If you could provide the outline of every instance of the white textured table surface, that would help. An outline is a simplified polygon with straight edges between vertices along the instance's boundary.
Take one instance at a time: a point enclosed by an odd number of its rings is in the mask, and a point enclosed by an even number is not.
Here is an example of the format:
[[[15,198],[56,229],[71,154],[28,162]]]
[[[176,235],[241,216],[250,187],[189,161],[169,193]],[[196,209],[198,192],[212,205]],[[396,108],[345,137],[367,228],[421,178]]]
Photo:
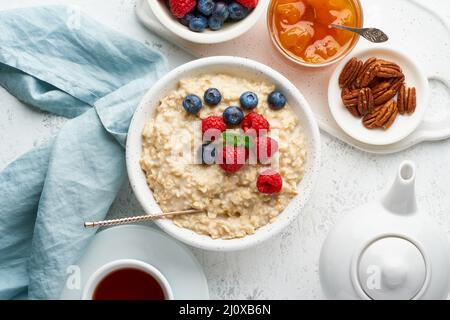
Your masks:
[[[386,156],[372,155],[359,151],[327,135],[322,133],[322,168],[315,194],[299,218],[279,236],[257,248],[235,253],[214,253],[191,249],[203,266],[209,282],[211,299],[312,299],[323,298],[318,277],[318,261],[321,245],[331,227],[350,209],[374,197],[391,179],[399,163],[405,159],[411,159],[417,163],[417,190],[419,206],[433,216],[450,235],[450,140],[431,143],[424,143],[400,153]],[[66,120],[49,114],[37,112],[22,104],[0,87],[0,170],[19,155],[55,135]],[[134,14],[135,0],[77,0],[67,1],[30,0],[12,1],[0,0],[0,10],[21,6],[48,4],[73,4],[103,23],[164,53],[170,63],[171,68],[193,59],[189,55],[151,34],[139,24]],[[129,186],[125,183],[109,214],[115,217],[140,212],[140,208]],[[433,83],[433,101],[450,104],[450,93],[442,85]],[[432,0],[431,5],[446,14],[445,18],[450,21],[450,1]]]

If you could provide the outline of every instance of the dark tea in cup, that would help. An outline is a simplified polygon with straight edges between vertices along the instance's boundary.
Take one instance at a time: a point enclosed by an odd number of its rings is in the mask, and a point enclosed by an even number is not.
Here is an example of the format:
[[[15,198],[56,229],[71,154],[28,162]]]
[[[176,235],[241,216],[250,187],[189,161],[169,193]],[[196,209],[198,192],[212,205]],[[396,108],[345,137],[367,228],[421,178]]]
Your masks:
[[[94,291],[92,299],[95,300],[162,300],[166,299],[164,292],[158,281],[146,272],[138,269],[130,268],[125,268],[116,270],[108,274],[100,281]]]

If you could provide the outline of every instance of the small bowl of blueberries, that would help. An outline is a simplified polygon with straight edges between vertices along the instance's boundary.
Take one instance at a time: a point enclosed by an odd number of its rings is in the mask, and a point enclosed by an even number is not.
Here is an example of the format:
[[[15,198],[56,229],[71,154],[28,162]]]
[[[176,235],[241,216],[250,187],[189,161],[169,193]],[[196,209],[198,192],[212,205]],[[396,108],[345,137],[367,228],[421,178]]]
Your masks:
[[[191,42],[203,44],[208,44],[224,42],[235,38],[243,34],[256,24],[262,13],[266,11],[269,0],[147,0],[150,8],[161,24],[178,36]]]

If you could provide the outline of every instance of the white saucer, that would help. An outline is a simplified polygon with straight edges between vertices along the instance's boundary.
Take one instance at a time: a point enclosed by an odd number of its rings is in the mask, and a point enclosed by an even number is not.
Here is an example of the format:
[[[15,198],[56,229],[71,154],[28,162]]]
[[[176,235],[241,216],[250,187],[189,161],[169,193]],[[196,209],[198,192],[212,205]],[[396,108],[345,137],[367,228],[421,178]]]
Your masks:
[[[328,102],[331,113],[341,129],[354,139],[370,145],[389,145],[400,141],[412,133],[422,122],[427,107],[429,87],[427,78],[417,63],[405,54],[390,48],[376,47],[350,54],[345,60],[341,61],[331,76],[328,87]],[[364,61],[371,57],[375,57],[395,62],[399,64],[405,75],[405,82],[408,87],[415,87],[417,94],[417,104],[415,112],[410,115],[398,115],[391,127],[387,130],[377,129],[368,129],[363,126],[361,118],[355,117],[346,109],[341,99],[341,90],[338,84],[338,78],[345,65],[352,57],[356,57]]]
[[[81,259],[77,263],[81,272],[81,287],[77,289],[70,289],[65,286],[60,299],[77,300],[81,298],[81,294],[84,284],[93,272],[106,263],[113,260],[130,258],[144,261],[154,266],[163,273],[170,284],[174,295],[174,299],[187,299],[202,300],[209,299],[209,293],[206,278],[200,265],[188,248],[160,231],[150,227],[135,225],[128,225],[109,228],[97,234]]]

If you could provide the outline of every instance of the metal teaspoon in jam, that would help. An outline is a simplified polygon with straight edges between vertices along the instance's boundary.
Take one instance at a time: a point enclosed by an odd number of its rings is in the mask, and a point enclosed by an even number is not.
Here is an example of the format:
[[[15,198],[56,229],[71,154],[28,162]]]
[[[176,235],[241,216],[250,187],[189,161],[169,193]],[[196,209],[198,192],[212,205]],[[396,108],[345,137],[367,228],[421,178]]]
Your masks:
[[[380,29],[374,28],[356,28],[345,26],[333,24],[328,25],[333,28],[350,31],[358,34],[370,41],[375,43],[379,43],[387,41],[389,39],[387,35],[382,31]]]

